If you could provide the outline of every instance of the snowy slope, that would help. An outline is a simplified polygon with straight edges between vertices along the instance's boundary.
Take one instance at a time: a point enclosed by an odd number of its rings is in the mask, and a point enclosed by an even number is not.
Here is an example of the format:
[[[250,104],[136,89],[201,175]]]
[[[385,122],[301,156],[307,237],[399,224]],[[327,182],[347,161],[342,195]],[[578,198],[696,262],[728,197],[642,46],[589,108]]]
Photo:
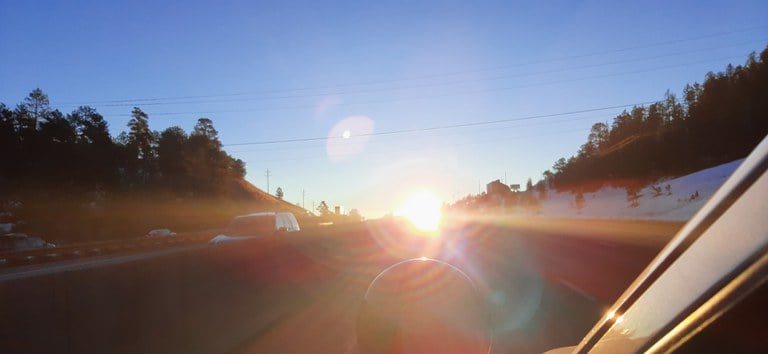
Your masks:
[[[541,201],[541,215],[551,217],[615,218],[646,219],[677,220],[688,220],[714,193],[741,163],[743,159],[734,161],[677,178],[657,181],[645,187],[637,193],[636,203],[632,203],[628,198],[627,191],[621,188],[605,187],[593,193],[584,193],[584,202],[581,210],[576,209],[575,195],[570,193],[560,193],[549,191],[547,200]],[[659,189],[654,190],[654,186]]]

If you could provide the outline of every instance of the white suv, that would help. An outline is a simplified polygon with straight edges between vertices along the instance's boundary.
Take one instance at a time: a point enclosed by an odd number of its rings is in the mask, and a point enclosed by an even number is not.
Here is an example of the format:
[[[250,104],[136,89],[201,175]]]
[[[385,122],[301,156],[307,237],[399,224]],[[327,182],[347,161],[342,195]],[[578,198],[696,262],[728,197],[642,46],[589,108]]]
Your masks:
[[[215,237],[208,242],[212,244],[217,244],[230,241],[254,238],[273,235],[301,231],[297,220],[293,214],[289,212],[261,212],[236,217],[227,227],[224,233]]]

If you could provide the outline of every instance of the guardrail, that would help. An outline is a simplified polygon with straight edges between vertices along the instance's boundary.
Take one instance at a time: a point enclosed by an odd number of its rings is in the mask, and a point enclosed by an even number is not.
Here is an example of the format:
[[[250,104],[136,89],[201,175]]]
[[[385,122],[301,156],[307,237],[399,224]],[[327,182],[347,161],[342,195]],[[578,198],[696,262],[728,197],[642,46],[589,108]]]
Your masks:
[[[16,251],[0,252],[0,268],[5,268],[54,262],[65,260],[81,259],[91,257],[121,254],[154,249],[199,243],[204,243],[222,230],[218,229],[210,229],[210,230],[182,233],[175,236],[104,241],[80,244],[60,246],[61,247]]]

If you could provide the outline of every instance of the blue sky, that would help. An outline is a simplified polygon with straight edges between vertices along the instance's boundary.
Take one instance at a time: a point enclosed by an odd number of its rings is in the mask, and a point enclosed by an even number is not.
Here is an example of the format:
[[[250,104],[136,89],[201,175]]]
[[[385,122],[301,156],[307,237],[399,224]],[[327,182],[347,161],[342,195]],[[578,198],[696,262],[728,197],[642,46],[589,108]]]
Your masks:
[[[108,120],[113,135],[123,131],[133,104],[147,112],[156,131],[176,124],[189,131],[200,116],[212,118],[227,151],[247,162],[248,180],[266,190],[265,169],[271,170],[270,193],[280,186],[290,202],[301,202],[301,190],[306,190],[305,206],[322,200],[375,217],[395,209],[409,193],[427,189],[447,201],[478,191],[478,184],[506,176],[507,182],[524,184],[529,176],[535,180],[559,158],[572,155],[585,140],[592,123],[611,120],[622,108],[552,116],[547,115],[658,100],[667,89],[679,94],[686,82],[702,81],[708,71],[722,71],[727,63],[743,64],[749,52],[762,50],[768,42],[768,4],[764,1],[680,2],[552,1],[518,2],[432,1],[259,2],[255,1],[178,2],[148,1],[105,2],[101,1],[0,1],[0,102],[13,106],[37,86],[49,94],[53,106],[67,113],[82,103],[96,107]],[[349,130],[350,138],[255,145],[232,145],[242,143],[324,137]],[[513,119],[526,119],[450,129],[417,131],[422,128]],[[377,135],[383,133],[413,129],[417,132]]]

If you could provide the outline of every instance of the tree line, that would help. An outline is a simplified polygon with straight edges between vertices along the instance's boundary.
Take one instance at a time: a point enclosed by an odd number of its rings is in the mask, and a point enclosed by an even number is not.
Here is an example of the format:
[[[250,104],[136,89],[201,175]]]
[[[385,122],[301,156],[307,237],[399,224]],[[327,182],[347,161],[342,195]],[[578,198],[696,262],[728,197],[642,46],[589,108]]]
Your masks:
[[[708,73],[703,83],[686,84],[680,99],[668,90],[661,101],[645,106],[637,106],[616,116],[611,123],[599,122],[592,126],[586,141],[574,156],[557,160],[551,169],[544,172],[540,184],[566,190],[576,189],[585,184],[599,184],[628,179],[650,180],[661,177],[681,175],[744,157],[768,134],[768,47],[758,56],[753,52],[748,57],[746,63],[735,67],[729,64],[724,72]]]
[[[82,106],[67,114],[51,107],[48,96],[38,88],[29,93],[23,102],[12,108],[0,102],[0,190],[13,191],[48,188],[90,192],[94,190],[124,192],[160,191],[180,196],[217,196],[229,193],[231,182],[243,178],[246,172],[244,162],[224,152],[211,118],[199,118],[189,134],[180,127],[174,126],[159,132],[150,128],[148,115],[137,107],[133,108],[126,130],[115,136],[110,135],[108,123],[94,107]]]

